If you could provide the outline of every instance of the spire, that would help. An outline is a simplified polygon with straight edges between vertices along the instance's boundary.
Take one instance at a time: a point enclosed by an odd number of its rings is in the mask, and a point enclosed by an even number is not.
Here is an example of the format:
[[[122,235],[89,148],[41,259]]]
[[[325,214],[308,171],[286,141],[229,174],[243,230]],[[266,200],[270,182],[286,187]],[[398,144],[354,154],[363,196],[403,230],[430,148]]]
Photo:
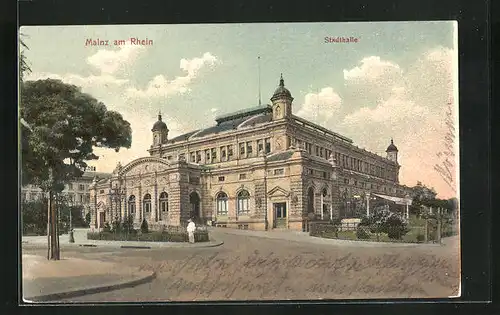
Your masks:
[[[259,107],[262,103],[261,102],[261,84],[260,67],[260,56],[258,56],[258,79],[259,79],[258,83],[259,99]]]
[[[395,144],[393,142],[393,138],[391,136],[391,144]]]
[[[280,79],[280,84],[279,85],[280,87],[284,87],[284,80],[281,72]]]
[[[158,120],[161,121],[162,121],[161,110],[159,110],[158,115]]]

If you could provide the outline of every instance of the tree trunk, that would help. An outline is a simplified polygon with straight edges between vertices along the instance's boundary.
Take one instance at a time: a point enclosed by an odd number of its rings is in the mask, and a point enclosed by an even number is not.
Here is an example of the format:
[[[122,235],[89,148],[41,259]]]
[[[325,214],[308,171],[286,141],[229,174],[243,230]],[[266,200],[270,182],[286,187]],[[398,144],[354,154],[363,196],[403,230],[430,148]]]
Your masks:
[[[49,238],[49,255],[48,260],[59,260],[60,256],[58,236],[58,226],[57,221],[58,221],[56,208],[55,206],[54,195],[51,190],[49,193],[49,198],[48,203],[49,207],[49,233],[50,231]]]

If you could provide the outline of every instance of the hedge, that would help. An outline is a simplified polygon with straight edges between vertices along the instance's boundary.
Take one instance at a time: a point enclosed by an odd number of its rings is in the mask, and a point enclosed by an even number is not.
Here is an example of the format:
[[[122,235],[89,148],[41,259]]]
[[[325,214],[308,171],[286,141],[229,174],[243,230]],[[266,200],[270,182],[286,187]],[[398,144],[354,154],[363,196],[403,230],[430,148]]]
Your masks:
[[[139,233],[135,232],[131,233],[124,233],[102,232],[87,232],[87,239],[92,240],[119,241],[132,241],[155,242],[187,242],[189,241],[187,232],[164,232],[155,231],[147,233]],[[195,238],[195,242],[208,242],[209,238],[208,231],[196,231],[194,234]]]

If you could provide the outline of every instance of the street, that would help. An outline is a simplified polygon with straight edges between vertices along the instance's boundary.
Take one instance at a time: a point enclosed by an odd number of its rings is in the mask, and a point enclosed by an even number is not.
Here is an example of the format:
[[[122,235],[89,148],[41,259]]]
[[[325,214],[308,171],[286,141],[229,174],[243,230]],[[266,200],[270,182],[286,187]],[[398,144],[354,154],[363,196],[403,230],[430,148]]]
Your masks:
[[[61,249],[61,256],[97,260],[117,263],[142,270],[155,271],[157,276],[152,282],[129,288],[68,299],[67,301],[89,302],[172,301],[321,299],[391,298],[431,298],[452,296],[458,294],[460,275],[458,237],[447,239],[444,245],[416,245],[408,246],[389,244],[385,246],[360,244],[318,243],[308,241],[308,236],[287,238],[286,233],[276,238],[260,237],[259,232],[234,231],[226,229],[213,229],[211,237],[225,242],[222,246],[207,248],[167,248],[133,249],[70,247]],[[46,256],[46,249],[42,246],[23,245],[23,254]]]

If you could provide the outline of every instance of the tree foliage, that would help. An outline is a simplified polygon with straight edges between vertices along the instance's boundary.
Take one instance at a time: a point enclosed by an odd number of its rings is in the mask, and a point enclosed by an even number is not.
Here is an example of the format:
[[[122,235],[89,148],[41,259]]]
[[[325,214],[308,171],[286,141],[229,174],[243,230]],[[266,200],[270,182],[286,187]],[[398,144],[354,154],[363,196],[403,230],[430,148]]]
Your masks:
[[[413,187],[413,195],[412,206],[410,207],[410,211],[418,215],[421,214],[421,210],[422,206],[436,208],[440,208],[448,210],[456,210],[458,207],[458,201],[456,198],[446,199],[442,199],[436,198],[437,194],[435,190],[424,185],[420,182],[417,182],[417,185]]]
[[[35,81],[27,81],[23,83],[20,108],[20,116],[30,124],[32,131],[23,134],[28,144],[22,151],[22,176],[23,184],[34,184],[46,191],[61,192],[64,187],[64,182],[80,177],[87,166],[86,161],[99,159],[93,152],[93,147],[101,147],[114,149],[118,152],[121,147],[130,148],[131,144],[131,128],[129,123],[123,119],[122,115],[116,112],[107,110],[106,106],[91,96],[82,92],[80,88],[73,85],[66,84],[59,80],[48,79]],[[49,169],[53,169],[53,178],[49,173]]]
[[[19,50],[19,79],[22,83],[24,77],[26,73],[30,73],[31,69],[28,64],[27,59],[24,53],[24,50],[28,50],[29,49],[22,39],[23,34],[20,34],[19,45],[20,45]]]

